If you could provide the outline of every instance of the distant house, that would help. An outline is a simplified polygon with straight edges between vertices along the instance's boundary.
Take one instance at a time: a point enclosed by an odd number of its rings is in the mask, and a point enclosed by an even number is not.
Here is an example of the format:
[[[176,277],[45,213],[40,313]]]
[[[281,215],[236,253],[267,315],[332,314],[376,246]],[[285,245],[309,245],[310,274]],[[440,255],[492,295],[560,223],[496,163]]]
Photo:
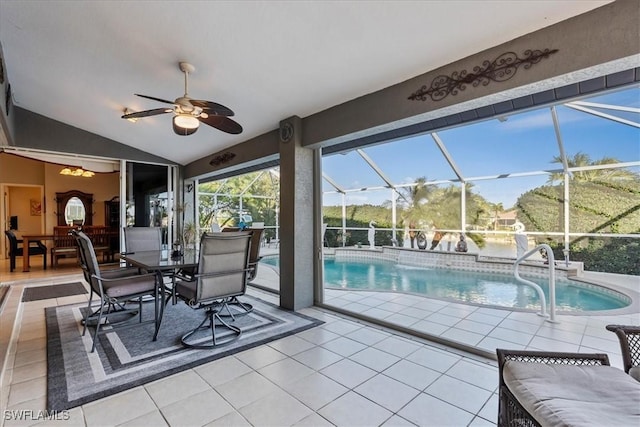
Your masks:
[[[503,229],[508,229],[512,228],[516,221],[516,217],[517,213],[516,210],[509,210],[511,211],[500,212],[494,217],[493,222],[494,226],[494,230]]]

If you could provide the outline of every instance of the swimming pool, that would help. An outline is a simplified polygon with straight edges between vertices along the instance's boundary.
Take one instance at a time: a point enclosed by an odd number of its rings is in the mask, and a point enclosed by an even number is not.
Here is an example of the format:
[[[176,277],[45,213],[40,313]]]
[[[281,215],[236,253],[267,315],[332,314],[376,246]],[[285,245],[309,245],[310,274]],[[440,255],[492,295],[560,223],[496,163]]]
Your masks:
[[[324,275],[325,287],[346,289],[392,291],[420,294],[432,297],[478,304],[539,310],[540,304],[537,293],[532,287],[516,282],[513,276],[443,269],[432,269],[407,266],[385,261],[338,261],[327,258],[324,263]],[[556,306],[559,311],[588,311],[611,310],[625,307],[630,304],[630,300],[624,296],[595,286],[590,286],[568,280],[557,280],[556,285]],[[548,300],[548,286],[545,279],[528,278],[541,286]],[[261,262],[277,267],[280,263],[278,257],[265,257]]]

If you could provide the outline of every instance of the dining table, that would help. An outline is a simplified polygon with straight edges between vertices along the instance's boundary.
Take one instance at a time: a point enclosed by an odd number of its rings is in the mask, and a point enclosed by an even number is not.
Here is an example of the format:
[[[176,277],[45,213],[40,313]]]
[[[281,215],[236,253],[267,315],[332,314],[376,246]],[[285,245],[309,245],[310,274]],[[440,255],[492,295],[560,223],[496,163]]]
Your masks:
[[[197,268],[199,259],[198,251],[194,249],[184,249],[179,256],[172,256],[172,251],[168,250],[138,251],[140,252],[121,252],[120,259],[132,266],[148,271],[158,271],[162,273],[171,272],[171,292],[173,304],[177,303],[177,298],[175,290],[176,276],[180,270],[193,269]]]
[[[22,236],[23,248],[29,248],[30,243],[31,241],[48,240],[54,240],[54,234],[28,234]],[[29,256],[30,257],[28,250],[23,250],[23,272],[30,272]],[[44,255],[47,256],[47,254]]]

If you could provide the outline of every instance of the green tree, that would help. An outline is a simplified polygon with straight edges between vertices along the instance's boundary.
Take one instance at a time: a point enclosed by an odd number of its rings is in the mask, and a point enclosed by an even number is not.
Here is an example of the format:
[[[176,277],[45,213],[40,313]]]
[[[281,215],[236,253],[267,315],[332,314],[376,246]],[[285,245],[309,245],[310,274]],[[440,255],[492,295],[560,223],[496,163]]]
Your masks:
[[[401,218],[404,225],[409,227],[409,236],[411,244],[411,248],[414,248],[415,238],[417,233],[416,229],[421,229],[429,226],[428,219],[429,213],[427,207],[428,202],[433,194],[437,189],[437,186],[426,184],[426,178],[422,177],[417,179],[414,186],[402,188],[399,193],[400,197],[398,201],[398,206],[401,210]]]
[[[422,177],[416,180],[416,185],[408,188],[403,192],[401,198],[404,203],[399,203],[402,209],[401,217],[404,225],[408,225],[411,230],[416,229],[434,228],[438,230],[448,229],[452,230],[459,229],[462,223],[461,200],[461,187],[453,184],[442,188],[432,184],[426,184],[426,178]],[[490,204],[481,196],[473,192],[473,186],[467,183],[465,186],[466,210],[465,214],[467,223],[471,225],[479,225],[486,221],[483,215],[488,211]],[[483,236],[475,233],[466,233],[479,247],[483,247],[485,243]],[[411,248],[413,248],[416,235],[415,232],[410,231]]]
[[[610,169],[591,169],[573,172],[569,181],[569,215],[570,231],[576,233],[640,234],[640,175],[627,169],[620,168]],[[637,238],[607,237],[592,237],[580,236],[570,242],[571,260],[584,262],[585,269],[590,270],[626,274],[637,274],[640,264],[636,255],[640,244]],[[516,204],[519,220],[525,224],[528,231],[563,231],[564,205],[564,183],[561,174],[551,176],[547,184],[528,191],[520,196]],[[569,167],[577,167],[606,165],[618,163],[616,159],[608,157],[594,161],[587,155],[579,153],[568,159]],[[544,237],[540,237],[539,243],[549,243],[558,257],[562,257],[563,242],[549,241]],[[558,162],[559,158],[555,157],[553,161]]]
[[[279,176],[268,170],[246,174],[213,182],[201,184],[198,189],[200,193],[210,193],[200,195],[199,212],[201,229],[209,229],[215,220],[220,227],[238,225],[240,212],[240,196],[242,196],[242,210],[248,212],[252,217],[254,221],[264,222],[266,226],[275,226],[276,211],[279,195]],[[271,230],[266,230],[265,236],[270,237]]]
[[[351,228],[362,228],[362,230],[349,230],[345,236],[342,235],[342,206],[323,206],[323,222],[327,224],[330,229],[325,232],[325,239],[330,247],[341,247],[344,239],[345,245],[350,246],[359,242],[365,245],[368,240],[368,233],[369,221],[376,221],[376,228],[392,228],[391,210],[389,207],[372,205],[348,205],[346,211],[346,227]],[[392,232],[388,230],[377,230],[375,236],[375,244],[378,246],[387,245],[391,245],[393,237]]]
[[[598,181],[623,180],[634,179],[635,174],[624,169],[589,169],[571,172],[570,180],[579,181],[585,182]],[[578,168],[583,167],[607,165],[621,163],[618,159],[611,157],[606,157],[593,161],[588,154],[579,152],[571,156],[567,156],[567,166],[570,168]],[[550,175],[548,179],[548,184],[552,184],[564,181],[564,175],[561,171]],[[562,158],[559,156],[553,156],[552,163],[562,164]]]

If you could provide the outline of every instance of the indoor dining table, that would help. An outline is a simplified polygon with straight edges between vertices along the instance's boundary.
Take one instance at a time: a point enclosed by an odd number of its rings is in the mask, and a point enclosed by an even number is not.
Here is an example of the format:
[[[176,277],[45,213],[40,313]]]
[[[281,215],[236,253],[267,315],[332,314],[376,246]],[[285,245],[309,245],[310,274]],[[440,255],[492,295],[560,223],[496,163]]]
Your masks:
[[[24,248],[28,248],[31,241],[46,240],[54,240],[54,234],[31,234],[29,235],[22,235],[23,245]],[[30,272],[29,255],[29,250],[23,250],[23,272]],[[47,256],[47,254],[44,255]]]
[[[172,284],[171,294],[173,303],[176,304],[175,283],[176,273],[182,269],[193,269],[197,267],[198,263],[198,251],[194,249],[186,249],[180,257],[173,257],[170,250],[163,250],[128,252],[121,253],[120,259],[135,267],[149,271],[160,271],[161,273],[169,271],[173,273],[171,276]]]

